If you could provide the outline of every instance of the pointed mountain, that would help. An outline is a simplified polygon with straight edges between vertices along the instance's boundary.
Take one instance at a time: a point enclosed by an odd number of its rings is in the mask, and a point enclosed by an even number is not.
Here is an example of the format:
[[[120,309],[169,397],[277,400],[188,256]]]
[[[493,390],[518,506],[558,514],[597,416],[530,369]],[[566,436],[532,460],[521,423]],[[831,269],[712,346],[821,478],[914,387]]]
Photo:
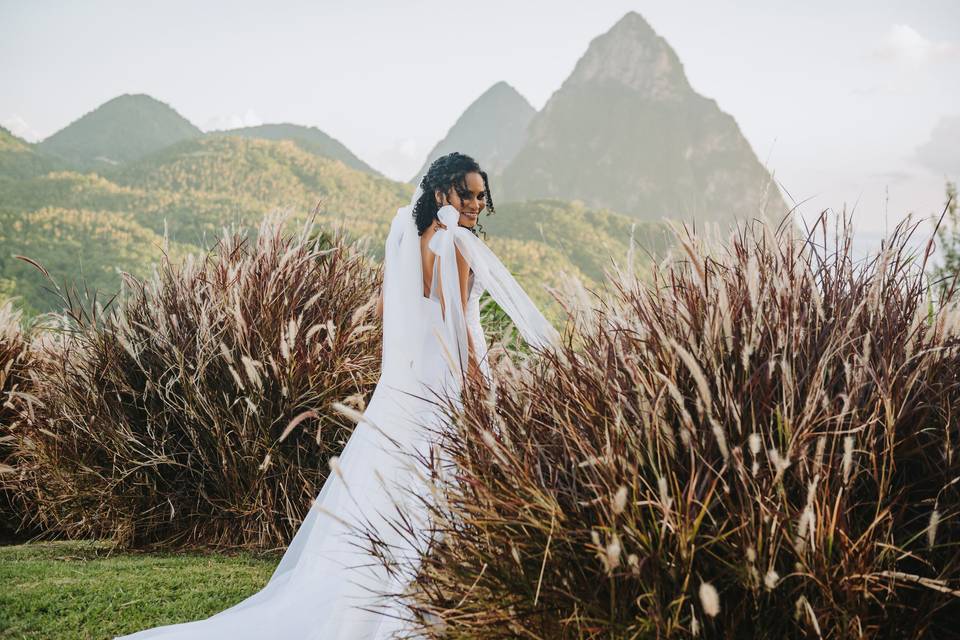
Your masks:
[[[145,94],[124,94],[105,103],[39,143],[36,147],[43,152],[61,157],[84,169],[92,169],[119,164],[140,158],[148,154],[185,139],[200,136],[202,132],[168,105]]]
[[[527,142],[503,172],[501,199],[559,198],[565,200],[581,200],[591,207],[607,207],[639,219],[658,220],[663,216],[688,220],[733,220],[757,215],[765,193],[770,190],[765,212],[778,218],[787,210],[775,185],[742,134],[734,118],[720,110],[715,101],[695,93],[674,50],[637,12],[629,12],[607,32],[593,39],[572,72],[528,126]]]
[[[526,141],[526,129],[536,111],[525,98],[506,82],[500,81],[488,89],[467,108],[444,137],[430,152],[424,164],[410,182],[416,184],[436,158],[455,150],[473,156],[490,176],[498,174],[506,167]]]
[[[377,176],[382,176],[379,172],[361,160],[342,143],[315,127],[310,127],[286,123],[272,124],[210,132],[212,134],[237,136],[247,138],[271,140],[289,140],[295,143],[303,150],[318,156],[343,162],[347,166]]]
[[[165,217],[174,238],[199,245],[201,236],[215,237],[223,223],[235,221],[256,224],[266,212],[291,206],[299,223],[318,206],[319,219],[344,224],[352,231],[385,239],[387,228],[398,207],[408,202],[412,190],[409,185],[348,167],[342,162],[308,152],[295,142],[216,134],[182,141],[138,160],[102,172],[102,177],[125,190],[157,195],[162,208],[151,211],[151,205],[143,204],[136,209],[146,225],[162,233]]]

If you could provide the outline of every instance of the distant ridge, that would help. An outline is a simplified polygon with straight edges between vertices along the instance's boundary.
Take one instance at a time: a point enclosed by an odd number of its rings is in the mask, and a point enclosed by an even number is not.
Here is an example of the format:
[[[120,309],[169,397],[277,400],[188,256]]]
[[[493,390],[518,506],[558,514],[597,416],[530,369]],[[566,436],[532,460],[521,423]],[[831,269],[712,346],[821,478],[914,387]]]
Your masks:
[[[63,168],[64,163],[56,158],[52,158],[38,151],[34,145],[17,136],[4,127],[0,126],[0,179],[21,179],[44,175],[49,172]]]
[[[506,82],[500,81],[493,85],[472,103],[467,108],[454,124],[443,139],[430,151],[424,164],[410,182],[416,185],[435,159],[450,152],[458,151],[474,157],[488,174],[495,175],[500,173],[526,141],[526,129],[536,111],[522,95]]]
[[[28,150],[32,145],[14,134],[9,130],[1,125],[0,126],[0,151],[21,151]]]
[[[229,135],[270,140],[291,140],[306,151],[322,157],[341,161],[349,167],[378,176],[382,174],[360,159],[342,143],[316,127],[311,127],[287,123],[265,124],[257,126],[224,130],[210,131],[207,135]]]
[[[119,164],[137,159],[182,140],[203,135],[200,130],[168,105],[145,94],[123,94],[101,105],[39,143],[36,147],[45,153],[55,155],[73,163],[80,168],[91,169]]]

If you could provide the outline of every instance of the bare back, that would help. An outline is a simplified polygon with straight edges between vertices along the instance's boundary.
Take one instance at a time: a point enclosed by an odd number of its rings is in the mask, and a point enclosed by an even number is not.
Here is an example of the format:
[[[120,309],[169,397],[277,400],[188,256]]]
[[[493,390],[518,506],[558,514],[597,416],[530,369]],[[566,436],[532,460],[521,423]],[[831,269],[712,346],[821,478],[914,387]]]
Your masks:
[[[431,225],[424,232],[420,238],[421,259],[423,279],[423,295],[426,299],[430,297],[432,280],[436,254],[429,248],[429,242],[436,230],[435,226]]]
[[[423,282],[423,298],[431,298],[431,287],[434,277],[434,270],[436,255],[429,247],[429,243],[433,235],[438,229],[433,224],[424,231],[420,238],[421,259]],[[465,310],[471,282],[469,278],[472,273],[468,263],[458,247],[456,253],[461,301]],[[443,307],[443,283],[438,272],[436,285],[438,296]]]

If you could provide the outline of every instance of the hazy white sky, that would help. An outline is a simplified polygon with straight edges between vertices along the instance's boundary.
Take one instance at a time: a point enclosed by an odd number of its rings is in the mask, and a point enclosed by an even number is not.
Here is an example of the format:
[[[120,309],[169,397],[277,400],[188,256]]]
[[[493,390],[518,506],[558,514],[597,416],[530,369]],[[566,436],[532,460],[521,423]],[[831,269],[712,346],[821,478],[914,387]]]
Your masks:
[[[610,28],[628,10],[638,11],[677,51],[693,87],[735,117],[760,159],[771,167],[809,219],[821,209],[856,205],[857,228],[881,231],[911,210],[926,216],[943,208],[944,174],[921,165],[914,156],[941,118],[960,114],[960,3],[955,0],[871,1],[702,0],[698,2],[605,0],[445,1],[189,2],[175,0],[153,3],[110,1],[65,2],[0,0],[0,123],[30,140],[42,139],[120,93],[146,93],[168,104],[203,129],[286,121],[316,126],[343,142],[361,158],[393,178],[408,180],[463,110],[493,83],[505,79],[539,109],[560,85],[593,38]]]

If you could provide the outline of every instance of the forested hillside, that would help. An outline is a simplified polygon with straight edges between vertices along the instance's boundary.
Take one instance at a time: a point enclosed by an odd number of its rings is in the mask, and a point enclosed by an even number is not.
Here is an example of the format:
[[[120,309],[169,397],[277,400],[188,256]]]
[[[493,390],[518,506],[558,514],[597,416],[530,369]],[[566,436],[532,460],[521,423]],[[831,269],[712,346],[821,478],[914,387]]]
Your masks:
[[[47,154],[58,157],[78,167],[93,169],[110,166],[136,159],[181,140],[202,135],[201,130],[165,103],[145,94],[123,94],[101,105],[39,143],[38,148]]]
[[[255,126],[214,132],[210,135],[223,135],[270,140],[289,140],[294,142],[304,150],[322,157],[341,161],[349,167],[363,171],[374,175],[381,176],[379,172],[357,157],[352,151],[339,141],[317,128],[287,123],[279,124],[266,124]]]
[[[170,240],[170,251],[179,256],[212,245],[226,224],[256,225],[264,214],[279,209],[290,210],[292,224],[302,224],[315,210],[318,223],[341,226],[353,237],[369,237],[368,250],[379,259],[387,231],[397,208],[409,202],[412,187],[309,152],[296,142],[209,135],[181,141],[131,162],[89,173],[67,170],[42,171],[47,158],[11,137],[8,148],[38,159],[38,171],[20,175],[10,171],[0,178],[0,295],[21,296],[20,304],[28,314],[58,309],[58,297],[43,289],[51,285],[37,268],[13,255],[26,256],[45,266],[56,282],[83,282],[110,295],[119,289],[121,271],[144,276],[161,253],[165,235]],[[553,304],[546,287],[559,284],[567,273],[583,278],[588,287],[598,283],[611,259],[625,257],[633,221],[619,214],[555,200],[497,203],[497,214],[482,218],[486,240],[541,304]],[[638,223],[635,231],[638,241],[653,248],[662,247],[664,237],[655,223]]]

